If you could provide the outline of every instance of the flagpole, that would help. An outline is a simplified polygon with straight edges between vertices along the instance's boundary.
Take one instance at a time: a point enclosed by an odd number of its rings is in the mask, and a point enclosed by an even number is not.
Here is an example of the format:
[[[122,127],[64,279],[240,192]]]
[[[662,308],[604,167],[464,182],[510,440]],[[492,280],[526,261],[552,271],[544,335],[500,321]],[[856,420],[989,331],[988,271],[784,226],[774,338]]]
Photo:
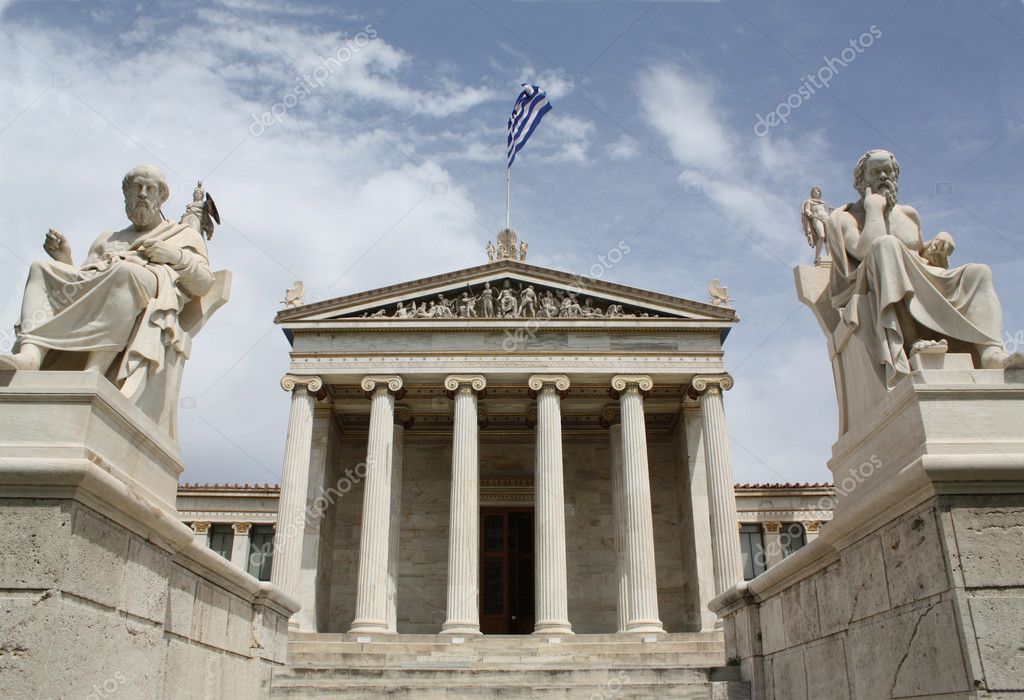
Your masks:
[[[506,229],[510,229],[510,169],[507,165],[506,170]]]

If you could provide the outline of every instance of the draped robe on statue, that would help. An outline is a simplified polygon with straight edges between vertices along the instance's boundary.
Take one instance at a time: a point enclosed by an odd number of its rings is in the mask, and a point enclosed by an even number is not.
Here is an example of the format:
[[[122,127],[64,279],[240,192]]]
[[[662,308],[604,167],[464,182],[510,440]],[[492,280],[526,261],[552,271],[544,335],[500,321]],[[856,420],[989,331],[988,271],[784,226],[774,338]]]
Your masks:
[[[847,204],[832,213],[827,226],[827,240],[832,259],[829,291],[832,305],[862,341],[875,364],[884,368],[884,380],[890,389],[911,370],[898,314],[900,305],[913,318],[925,339],[948,339],[951,350],[972,353],[976,366],[980,366],[977,346],[1001,346],[1002,314],[988,265],[969,264],[950,270],[933,265],[919,254],[921,245],[920,229],[915,226],[912,236],[906,226],[896,227],[892,233],[875,240],[861,262],[847,250],[838,217],[849,216]]]
[[[191,328],[182,326],[182,317],[187,305],[209,291],[214,281],[210,268],[204,236],[188,225],[166,221],[140,237],[130,228],[116,232],[105,232],[95,241],[82,268],[53,260],[36,261],[31,268],[23,303],[19,343],[29,343],[49,350],[42,369],[82,369],[87,352],[114,351],[119,354],[107,377],[175,439],[176,413],[182,369],[191,352]],[[147,262],[134,248],[140,240],[162,240],[184,252],[181,263],[174,265]]]

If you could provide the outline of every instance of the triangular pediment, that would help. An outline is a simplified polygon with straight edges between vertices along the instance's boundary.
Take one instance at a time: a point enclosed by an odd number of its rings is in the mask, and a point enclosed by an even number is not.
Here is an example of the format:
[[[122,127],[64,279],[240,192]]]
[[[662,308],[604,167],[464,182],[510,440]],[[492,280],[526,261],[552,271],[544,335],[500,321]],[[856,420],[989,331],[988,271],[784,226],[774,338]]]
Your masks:
[[[478,321],[532,318],[556,318],[561,322],[639,319],[667,319],[731,323],[737,320],[733,309],[689,300],[508,260],[279,311],[276,322],[285,325],[304,322],[395,321]]]

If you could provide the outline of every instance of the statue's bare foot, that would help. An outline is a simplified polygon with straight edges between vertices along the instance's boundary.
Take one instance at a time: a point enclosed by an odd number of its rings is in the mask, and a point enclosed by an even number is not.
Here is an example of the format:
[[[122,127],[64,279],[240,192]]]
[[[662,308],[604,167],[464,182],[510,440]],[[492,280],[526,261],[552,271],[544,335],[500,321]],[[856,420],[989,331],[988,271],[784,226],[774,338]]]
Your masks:
[[[16,354],[0,354],[0,371],[38,370],[41,365],[41,358],[30,352],[20,352]]]
[[[913,343],[910,349],[910,356],[921,353],[928,354],[941,354],[947,352],[948,348],[948,341],[944,339],[940,340],[918,340]]]
[[[1009,353],[1003,349],[998,347],[989,347],[983,352],[981,357],[982,367],[986,369],[1017,369],[1024,368],[1024,353],[1019,352]]]

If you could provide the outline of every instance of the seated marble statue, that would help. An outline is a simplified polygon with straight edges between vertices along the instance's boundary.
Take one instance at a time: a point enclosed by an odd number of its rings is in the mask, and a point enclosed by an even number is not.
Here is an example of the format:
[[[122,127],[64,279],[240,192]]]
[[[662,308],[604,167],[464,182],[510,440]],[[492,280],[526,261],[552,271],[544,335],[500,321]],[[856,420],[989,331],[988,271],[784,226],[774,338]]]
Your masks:
[[[909,356],[924,351],[970,352],[977,368],[993,369],[1024,366],[1024,355],[1007,353],[1002,341],[1003,326],[1002,311],[988,266],[974,263],[947,270],[954,243],[950,234],[941,231],[932,241],[924,242],[918,213],[910,206],[897,204],[899,166],[892,152],[878,149],[864,153],[854,168],[854,186],[862,198],[833,211],[827,223],[827,240],[832,259],[829,293],[832,305],[861,339],[876,366],[883,370],[888,388],[910,372]]]
[[[131,225],[120,230],[102,233],[93,244],[82,266],[75,266],[67,239],[52,228],[45,238],[44,249],[52,260],[37,261],[31,265],[24,296],[15,355],[0,355],[0,372],[48,369],[92,370],[104,375],[174,438],[176,407],[182,367],[191,352],[191,327],[182,318],[187,305],[207,293],[216,280],[209,266],[206,243],[199,227],[197,203],[191,203],[181,223],[164,220],[161,209],[171,193],[162,172],[151,166],[139,166],[125,175],[122,184],[126,213]]]

